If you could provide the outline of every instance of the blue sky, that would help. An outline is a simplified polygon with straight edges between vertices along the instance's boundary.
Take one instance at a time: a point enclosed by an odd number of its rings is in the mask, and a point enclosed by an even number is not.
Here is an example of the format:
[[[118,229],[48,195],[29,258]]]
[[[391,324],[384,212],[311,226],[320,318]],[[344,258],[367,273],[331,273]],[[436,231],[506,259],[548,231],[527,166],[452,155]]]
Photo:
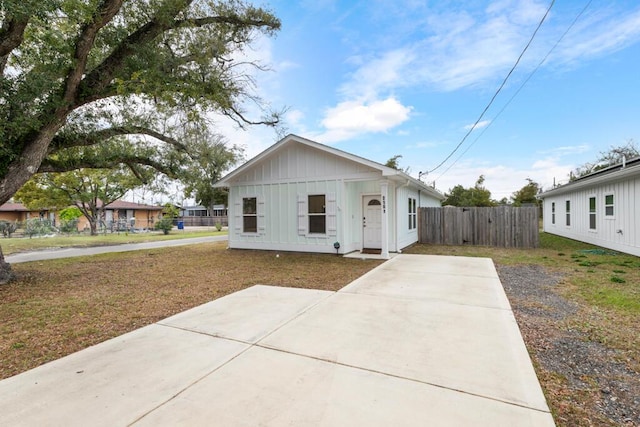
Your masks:
[[[419,171],[431,171],[453,151],[489,102],[532,35],[550,3],[537,1],[396,1],[272,0],[259,4],[272,10],[282,21],[282,29],[275,38],[259,39],[250,54],[272,69],[255,77],[259,94],[275,108],[288,107],[284,122],[288,131],[382,163],[396,154],[403,155],[399,164],[417,178]],[[597,157],[599,152],[633,139],[640,143],[640,5],[635,1],[592,1],[570,31],[559,41],[589,1],[557,1],[522,60],[487,113],[459,150],[442,166],[422,177],[444,193],[457,184],[472,186],[481,173],[494,199],[507,197],[532,179],[548,190],[555,181],[566,182],[570,170]],[[231,142],[245,145],[248,159],[274,143],[277,137],[267,129],[235,130],[229,127],[224,131]],[[523,87],[525,81],[547,55],[547,59]]]

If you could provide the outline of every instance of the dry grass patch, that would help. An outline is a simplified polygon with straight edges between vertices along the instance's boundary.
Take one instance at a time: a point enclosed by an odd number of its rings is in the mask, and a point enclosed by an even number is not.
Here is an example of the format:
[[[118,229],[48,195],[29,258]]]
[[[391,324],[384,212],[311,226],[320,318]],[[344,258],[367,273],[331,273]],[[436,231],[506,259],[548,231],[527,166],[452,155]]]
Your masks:
[[[0,378],[5,378],[193,307],[256,284],[331,290],[337,290],[378,265],[381,261],[349,259],[332,255],[280,253],[277,259],[274,252],[226,250],[227,242],[171,248],[19,264],[12,266],[20,279],[10,285],[0,286]]]

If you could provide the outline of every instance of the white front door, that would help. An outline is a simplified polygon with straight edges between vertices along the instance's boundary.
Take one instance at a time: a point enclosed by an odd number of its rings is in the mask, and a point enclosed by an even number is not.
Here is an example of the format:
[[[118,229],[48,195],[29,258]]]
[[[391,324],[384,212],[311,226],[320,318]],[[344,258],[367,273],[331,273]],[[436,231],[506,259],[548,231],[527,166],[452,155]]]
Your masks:
[[[374,196],[363,196],[363,248],[370,249],[381,249],[382,233],[382,221],[381,198],[378,194]]]

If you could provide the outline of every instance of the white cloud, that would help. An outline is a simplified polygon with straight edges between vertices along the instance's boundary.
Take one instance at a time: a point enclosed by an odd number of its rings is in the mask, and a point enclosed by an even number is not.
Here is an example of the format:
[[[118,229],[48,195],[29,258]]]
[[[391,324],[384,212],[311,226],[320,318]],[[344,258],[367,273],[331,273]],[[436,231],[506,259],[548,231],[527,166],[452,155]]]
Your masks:
[[[607,9],[598,9],[586,15],[584,19],[578,22],[577,24],[558,47],[552,57],[553,61],[563,64],[567,63],[572,64],[581,59],[588,59],[617,51],[640,40],[640,10],[617,15],[614,11]]]
[[[477,123],[474,128],[474,124],[469,124],[464,126],[465,131],[466,130],[469,130],[473,128],[476,129],[476,130],[479,129],[486,127],[491,123],[491,120],[485,120]]]
[[[527,178],[531,179],[541,185],[544,191],[551,189],[554,183],[567,183],[569,172],[575,168],[573,164],[561,162],[553,158],[534,160],[529,166],[521,167],[509,165],[496,165],[475,159],[471,159],[460,162],[445,174],[441,176],[435,173],[422,179],[429,181],[436,179],[436,186],[441,192],[445,192],[459,184],[466,188],[473,186],[481,174],[485,176],[484,187],[491,191],[493,199],[499,200],[505,197],[509,198],[513,193],[527,184]]]
[[[554,147],[553,149],[541,151],[540,154],[548,154],[557,157],[561,156],[579,154],[587,152],[591,150],[590,146],[586,144],[580,144],[582,145]]]
[[[285,113],[285,119],[286,123],[294,127],[298,127],[301,125],[303,118],[304,120],[305,115],[302,111],[298,110],[290,110]]]
[[[391,49],[359,54],[350,58],[348,62],[359,67],[350,74],[347,82],[339,90],[347,98],[359,94],[371,98],[399,88],[421,86],[438,91],[451,91],[488,82],[492,84],[501,79],[513,65],[545,12],[547,6],[546,2],[505,0],[492,2],[485,9],[449,11],[429,9],[420,12],[428,17],[423,23],[406,28],[411,35],[393,44]],[[617,14],[612,6],[598,9],[593,6],[586,13],[546,62],[554,64],[568,64],[621,49],[640,40],[640,10],[631,13]],[[580,9],[575,7],[557,11],[553,9],[517,69],[521,73],[532,70],[564,33]]]
[[[354,67],[338,90],[341,101],[326,111],[320,124],[325,128],[315,133],[318,139],[328,142],[335,142],[370,132],[384,132],[408,120],[411,109],[401,103],[402,90],[417,88],[424,91],[448,92],[470,87],[484,86],[493,90],[514,64],[547,9],[548,2],[529,0],[496,0],[481,8],[454,9],[436,4],[414,3],[400,10],[384,8],[386,21],[396,29],[397,40],[380,33],[380,43],[370,40],[367,45],[345,61],[345,65]],[[573,65],[580,61],[621,49],[640,40],[640,10],[626,14],[616,13],[616,5],[598,6],[592,5],[550,57],[545,66]],[[568,27],[581,8],[574,5],[560,4],[554,7],[517,69],[517,73],[521,76],[534,69]],[[486,128],[491,121],[482,121],[475,128]],[[369,49],[372,45],[385,46],[376,51]],[[399,31],[398,26],[406,27],[406,32]],[[416,19],[407,21],[408,15]]]
[[[371,102],[361,101],[347,101],[339,103],[336,107],[331,108],[326,111],[322,124],[326,131],[315,138],[320,141],[328,143],[336,142],[350,138],[363,133],[385,132],[399,125],[409,119],[411,108],[403,105],[393,97],[382,100],[376,100]]]
[[[340,92],[347,97],[355,97],[374,98],[383,90],[400,86],[406,77],[404,73],[408,66],[416,60],[414,54],[407,49],[403,48],[387,52],[380,57],[368,60],[354,72],[348,81],[340,88]],[[365,59],[359,58],[360,62]],[[351,58],[352,62],[356,60]]]

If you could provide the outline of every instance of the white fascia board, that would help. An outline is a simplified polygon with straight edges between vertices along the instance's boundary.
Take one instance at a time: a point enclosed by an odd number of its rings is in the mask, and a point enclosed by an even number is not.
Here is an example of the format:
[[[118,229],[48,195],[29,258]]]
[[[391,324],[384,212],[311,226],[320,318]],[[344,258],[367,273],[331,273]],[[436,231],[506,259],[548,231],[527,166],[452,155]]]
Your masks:
[[[378,163],[326,145],[318,143],[302,137],[292,134],[290,134],[250,160],[228,174],[217,182],[213,184],[213,187],[228,187],[231,179],[251,167],[255,164],[278,150],[282,147],[293,141],[348,160],[364,165],[377,170],[381,171],[383,175],[392,175],[399,171],[393,169]]]
[[[420,191],[424,192],[433,197],[441,201],[447,198],[441,193],[437,190],[414,178],[401,171],[390,169],[395,173],[389,173],[388,175],[393,181],[400,182],[404,184],[408,184],[414,188]],[[382,176],[385,176],[384,172]]]

